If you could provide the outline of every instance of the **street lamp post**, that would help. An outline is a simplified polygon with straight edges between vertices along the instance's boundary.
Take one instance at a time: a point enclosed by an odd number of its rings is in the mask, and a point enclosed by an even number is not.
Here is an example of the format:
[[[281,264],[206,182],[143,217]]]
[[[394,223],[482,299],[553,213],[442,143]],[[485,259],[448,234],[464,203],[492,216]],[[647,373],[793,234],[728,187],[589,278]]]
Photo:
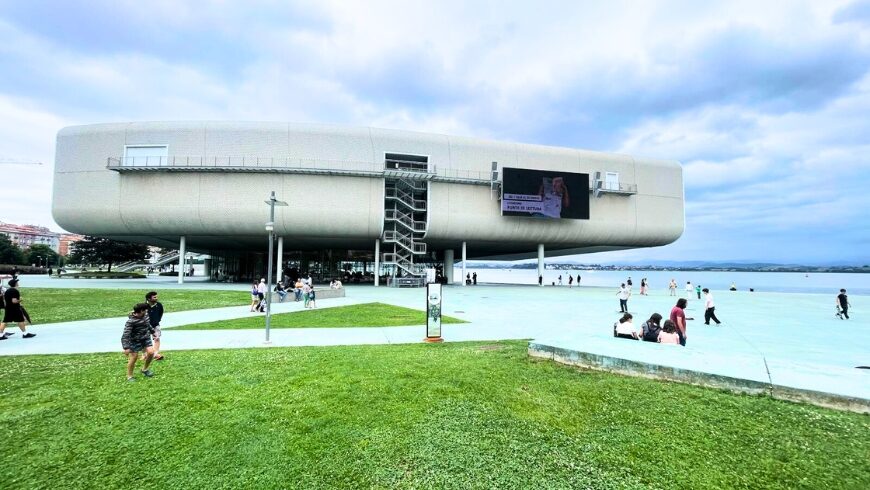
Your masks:
[[[269,234],[268,252],[267,283],[265,337],[265,343],[270,343],[271,302],[272,296],[273,260],[274,225],[275,211],[275,206],[288,206],[288,202],[278,201],[273,190],[269,199],[264,202],[270,206],[270,218],[265,227]]]

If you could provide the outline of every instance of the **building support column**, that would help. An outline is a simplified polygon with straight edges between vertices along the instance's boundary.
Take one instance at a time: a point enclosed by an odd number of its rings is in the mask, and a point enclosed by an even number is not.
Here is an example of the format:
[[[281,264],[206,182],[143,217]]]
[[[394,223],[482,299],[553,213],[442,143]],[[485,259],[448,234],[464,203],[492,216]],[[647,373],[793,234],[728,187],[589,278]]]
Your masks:
[[[461,275],[462,285],[465,286],[467,285],[466,276],[466,272],[467,250],[466,243],[467,242],[463,241],[461,250],[462,262],[462,271]]]
[[[380,254],[380,242],[379,238],[375,240],[374,266],[374,286],[377,287],[379,286]]]
[[[184,284],[185,265],[186,245],[186,237],[181,235],[179,245],[179,261],[177,281],[178,284]]]
[[[283,240],[283,236],[279,236],[277,242],[277,263],[278,265],[276,273],[276,284],[281,282],[283,279],[282,275],[283,269],[283,246],[284,242]]]
[[[544,252],[544,244],[539,244],[538,247],[538,268],[537,266],[539,278],[542,278],[544,273],[545,268],[544,257],[545,257]],[[539,285],[543,286],[543,280],[541,280]]]
[[[453,271],[454,267],[454,249],[448,249],[444,251],[444,265],[443,265],[445,277],[446,277],[448,286],[454,284],[454,275]]]

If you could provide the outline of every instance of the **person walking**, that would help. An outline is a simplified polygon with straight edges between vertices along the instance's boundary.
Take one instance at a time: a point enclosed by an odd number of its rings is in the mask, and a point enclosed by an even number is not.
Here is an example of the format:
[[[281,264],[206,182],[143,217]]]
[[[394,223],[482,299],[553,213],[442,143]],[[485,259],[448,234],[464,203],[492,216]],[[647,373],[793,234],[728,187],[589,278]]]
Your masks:
[[[692,285],[690,281],[687,281],[685,288],[686,296],[687,298],[691,298],[692,295],[694,291],[694,287]]]
[[[558,285],[561,286],[563,285],[562,279],[562,275],[560,274],[558,277]]]
[[[539,275],[538,282],[539,286],[542,286],[543,278],[543,276],[541,275]]]
[[[311,284],[305,283],[302,290],[303,291],[304,303],[304,308],[308,308],[309,307],[310,299],[310,295],[312,288]]]
[[[475,271],[472,275],[472,283],[473,285],[477,285],[477,274]]]
[[[19,280],[15,278],[8,281],[9,286],[3,294],[5,305],[3,319],[0,323],[0,340],[4,340],[14,334],[5,332],[6,327],[8,323],[16,323],[22,333],[22,338],[32,338],[37,335],[26,331],[27,314],[22,304],[20,291],[18,290]]]
[[[697,285],[695,288],[696,296],[697,294],[697,299],[701,300],[701,294],[702,290],[701,285]]]
[[[259,303],[258,288],[258,283],[253,281],[251,288],[251,296],[252,302],[250,306],[250,312],[255,312],[257,307]]]
[[[308,294],[309,300],[309,307],[312,309],[316,308],[316,294],[315,289],[312,285]]]
[[[148,311],[148,315],[154,347],[154,360],[163,360],[164,356],[160,352],[161,340],[162,332],[160,324],[164,311],[163,305],[158,300],[158,292],[151,291],[146,294],[145,299],[149,306]]]
[[[265,312],[266,305],[265,296],[267,289],[266,280],[262,277],[260,282],[257,286],[257,294],[259,303],[257,309],[258,312]]]
[[[646,278],[642,278],[641,283],[640,290],[640,294],[643,295],[647,295],[647,293],[648,283]]]
[[[574,280],[573,275],[569,275],[568,278],[568,282],[569,288],[572,288]]]
[[[705,325],[709,325],[711,318],[718,325],[721,323],[718,319],[715,314],[715,305],[712,294],[708,288],[704,288],[703,291],[705,295]]]
[[[581,278],[580,274],[578,274],[577,277],[577,283],[578,287],[580,286]]]
[[[676,328],[676,332],[679,337],[679,344],[685,347],[687,338],[686,330],[687,330],[685,311],[684,311],[687,305],[687,299],[683,298],[680,298],[670,312],[669,321],[673,322]]]
[[[620,288],[617,293],[620,303],[620,311],[623,313],[628,313],[628,300],[631,294],[630,288],[626,287],[626,283],[622,283]]]
[[[837,312],[837,316],[841,319],[849,319],[848,310],[849,306],[850,306],[846,292],[846,289],[840,289],[840,294],[836,297]]]
[[[147,377],[155,376],[150,369],[154,354],[151,336],[151,325],[148,316],[149,303],[139,303],[134,306],[133,310],[129,315],[121,339],[122,348],[124,353],[128,358],[126,369],[127,382],[135,381],[133,372],[140,353],[145,352],[142,374]]]
[[[669,295],[672,296],[676,296],[676,292],[677,285],[675,279],[672,278],[669,284]]]
[[[625,284],[626,284],[629,290],[631,290],[633,285],[633,284],[632,280],[630,276],[628,276],[627,280]]]

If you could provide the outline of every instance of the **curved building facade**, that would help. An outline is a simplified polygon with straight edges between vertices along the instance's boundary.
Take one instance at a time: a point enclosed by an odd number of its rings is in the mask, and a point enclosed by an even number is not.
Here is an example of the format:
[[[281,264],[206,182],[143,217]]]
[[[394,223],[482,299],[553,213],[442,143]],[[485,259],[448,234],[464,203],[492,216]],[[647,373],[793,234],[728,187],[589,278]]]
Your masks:
[[[72,232],[176,248],[183,236],[188,250],[210,253],[263,250],[268,209],[263,201],[273,192],[290,206],[276,208],[274,230],[290,250],[313,250],[329,248],[368,250],[418,257],[442,257],[445,252],[466,250],[468,258],[497,257],[519,258],[536,256],[542,246],[548,256],[663,245],[676,241],[684,229],[683,173],[678,162],[580,150],[384,129],[277,123],[205,122],[145,122],[75,126],[62,129],[57,136],[53,213],[58,224]],[[586,207],[579,220],[546,215],[548,198],[564,213]],[[507,179],[528,178],[519,194],[507,188]],[[389,255],[387,263],[400,259]]]

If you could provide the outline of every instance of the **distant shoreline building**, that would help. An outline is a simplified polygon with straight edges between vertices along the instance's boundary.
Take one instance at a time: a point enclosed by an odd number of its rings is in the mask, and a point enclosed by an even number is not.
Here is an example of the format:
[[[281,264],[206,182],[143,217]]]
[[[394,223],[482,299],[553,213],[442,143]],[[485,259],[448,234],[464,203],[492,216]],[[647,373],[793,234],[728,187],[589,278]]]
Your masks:
[[[30,225],[21,225],[5,223],[0,223],[0,234],[4,234],[9,238],[11,242],[20,248],[25,249],[38,244],[49,246],[52,250],[59,253],[61,234],[51,231],[45,227]]]
[[[681,164],[677,162],[590,151],[386,129],[281,123],[205,122],[133,122],[66,127],[58,133],[52,211],[57,224],[70,231],[180,250],[181,271],[186,251],[211,255],[205,266],[206,274],[241,279],[261,277],[265,269],[269,207],[264,203],[272,192],[289,206],[276,207],[274,224],[280,268],[310,273],[316,279],[327,279],[351,272],[378,281],[380,277],[426,279],[425,268],[440,268],[451,283],[454,261],[475,258],[516,259],[537,257],[542,268],[544,257],[666,245],[680,238],[684,228],[684,196]]]
[[[60,256],[66,257],[67,256],[74,251],[75,243],[84,239],[85,237],[81,235],[69,233],[60,234],[59,241],[59,248],[58,252]]]

